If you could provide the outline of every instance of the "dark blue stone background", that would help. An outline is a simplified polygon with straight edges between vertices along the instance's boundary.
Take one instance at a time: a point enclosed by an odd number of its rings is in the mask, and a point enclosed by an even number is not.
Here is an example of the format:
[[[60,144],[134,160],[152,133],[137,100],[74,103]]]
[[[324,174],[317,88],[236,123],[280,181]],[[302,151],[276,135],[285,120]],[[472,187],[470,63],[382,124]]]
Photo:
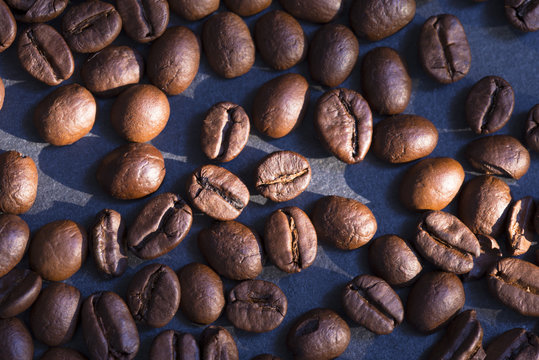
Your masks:
[[[466,181],[477,175],[461,155],[464,145],[477,137],[468,127],[464,117],[464,101],[472,85],[484,76],[497,75],[506,79],[514,88],[516,101],[515,110],[508,124],[498,133],[509,134],[523,141],[524,124],[528,110],[539,101],[539,33],[523,33],[510,26],[505,17],[501,0],[474,3],[470,0],[418,0],[416,15],[412,23],[395,35],[376,43],[360,42],[360,59],[350,77],[342,86],[360,91],[360,60],[369,50],[378,46],[394,47],[406,59],[413,82],[413,95],[406,112],[421,115],[431,120],[439,130],[439,144],[430,156],[448,156],[458,159],[466,170]],[[223,166],[239,176],[249,186],[252,196],[250,204],[237,220],[262,231],[265,219],[274,210],[286,205],[295,205],[309,212],[314,202],[323,195],[335,194],[363,201],[374,213],[378,222],[377,236],[393,233],[410,240],[419,215],[405,210],[398,200],[398,186],[403,173],[411,164],[389,165],[378,160],[370,152],[361,164],[346,165],[326,152],[316,138],[312,121],[315,101],[325,89],[311,81],[311,103],[303,124],[286,137],[272,141],[253,130],[247,145],[239,157]],[[104,155],[124,142],[113,130],[108,120],[113,100],[98,100],[98,118],[90,134],[71,146],[53,147],[41,141],[32,125],[33,110],[37,103],[53,89],[33,79],[18,64],[16,44],[0,55],[0,75],[6,84],[6,100],[0,115],[0,150],[17,150],[32,157],[39,168],[39,185],[36,203],[30,211],[22,216],[33,232],[43,225],[54,220],[68,218],[90,227],[96,213],[105,207],[120,211],[129,224],[148,199],[133,201],[113,200],[95,182],[96,167]],[[214,103],[227,100],[244,106],[249,113],[255,92],[265,82],[281,74],[268,68],[259,57],[251,71],[240,78],[226,80],[215,76],[203,55],[199,72],[191,86],[181,95],[170,97],[171,117],[165,130],[152,142],[165,156],[167,173],[159,192],[175,192],[185,197],[185,181],[192,170],[209,161],[201,154],[199,143],[200,127],[205,111]],[[366,247],[346,253],[320,243],[317,259],[312,267],[298,274],[287,275],[268,263],[259,278],[275,282],[282,288],[289,300],[288,313],[283,323],[274,331],[263,334],[254,334],[234,329],[224,315],[215,323],[229,330],[236,339],[241,359],[248,359],[260,353],[270,352],[285,359],[291,358],[285,344],[287,332],[299,315],[314,307],[329,307],[344,315],[339,296],[345,283],[357,275],[369,272]],[[429,16],[450,12],[460,19],[465,29],[472,51],[472,69],[463,80],[451,85],[441,85],[430,79],[418,64],[417,43],[421,26]],[[313,174],[311,185],[302,195],[284,204],[268,202],[254,190],[252,173],[256,164],[266,153],[282,149],[293,150],[306,156],[311,163]],[[349,321],[353,338],[342,359],[417,359],[442,335],[442,331],[426,336],[415,331],[405,322],[390,335],[378,336]],[[465,283],[466,299],[465,309],[476,309],[484,330],[484,345],[509,328],[518,327],[539,331],[536,319],[523,317],[490,297],[485,281]],[[134,273],[148,263],[130,257],[129,270],[120,279],[107,279],[97,272],[90,256],[83,268],[66,282],[79,288],[85,297],[96,291],[111,290],[125,296],[127,284]],[[194,225],[186,238],[173,252],[153,261],[166,264],[177,270],[192,261],[204,262],[196,246],[197,233],[212,222],[207,216],[195,211]],[[520,181],[508,180],[514,200],[528,195],[537,196],[538,156],[534,152],[529,172]],[[147,359],[152,339],[162,330],[139,326],[141,346],[137,359]],[[190,323],[180,313],[163,329],[175,329],[199,335],[204,328]],[[170,25],[187,25],[200,37],[202,21],[188,24],[172,14]],[[122,34],[114,43],[134,46],[147,56],[148,46],[135,43]],[[80,327],[73,340],[66,345],[87,353]],[[67,83],[80,82],[80,66],[86,55],[76,54],[76,73]],[[305,62],[289,70],[310,77]],[[314,24],[300,22],[310,39],[317,28]],[[345,1],[344,13],[338,21],[347,25],[350,1]],[[251,31],[260,14],[246,19]],[[47,348],[36,342],[36,358]],[[402,289],[397,291],[405,303],[409,289]],[[446,210],[455,213],[456,199]],[[235,285],[232,281],[225,281],[226,289]],[[28,311],[21,316],[28,323]],[[270,9],[281,8],[276,1]]]

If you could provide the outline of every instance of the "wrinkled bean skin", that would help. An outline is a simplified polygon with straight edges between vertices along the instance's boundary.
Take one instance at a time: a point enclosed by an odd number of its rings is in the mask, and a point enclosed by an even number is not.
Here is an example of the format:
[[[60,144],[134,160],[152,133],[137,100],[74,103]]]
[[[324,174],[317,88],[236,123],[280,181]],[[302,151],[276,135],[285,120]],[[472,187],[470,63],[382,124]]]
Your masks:
[[[139,2],[138,0],[122,0],[116,2],[119,13],[122,19],[123,28],[128,35],[137,42],[146,43],[154,40],[160,37],[166,30],[169,20],[169,3],[165,0],[143,0]]]
[[[344,1],[340,0],[279,0],[284,9],[295,17],[301,19],[316,23],[327,23],[335,19],[339,13],[343,5]]]
[[[69,348],[60,348],[51,348],[44,353],[40,360],[87,360],[87,358],[79,353],[79,352]]]
[[[34,302],[37,298],[42,288],[42,279],[38,274],[30,270],[26,269],[15,268],[7,274],[0,278],[0,318],[4,319],[16,316],[28,309]]]
[[[0,344],[1,354],[4,359],[30,360],[33,359],[34,351],[34,344],[30,333],[27,329],[22,321],[17,318],[1,319],[0,322]]]
[[[190,334],[172,330],[165,330],[155,337],[152,343],[150,354],[150,360],[200,360],[200,351],[195,338]]]
[[[475,280],[483,277],[497,262],[502,256],[502,252],[498,243],[493,237],[486,235],[481,234],[477,234],[476,236],[479,242],[481,250],[480,251],[480,255],[474,259],[474,266],[471,271],[464,276],[464,280]]]
[[[16,22],[10,9],[4,1],[0,0],[0,53],[4,51],[11,46],[15,39],[17,31],[17,27]],[[0,100],[0,110],[2,106],[2,101]],[[0,96],[1,100],[4,96]]]
[[[272,0],[224,0],[225,5],[232,11],[243,17],[251,16],[258,13],[262,11],[271,5]]]
[[[30,235],[30,230],[26,222],[16,215],[6,214],[0,214],[0,278],[4,276],[12,270],[21,260],[26,250]]]
[[[534,151],[539,152],[539,104],[537,104],[531,108],[529,112],[527,117],[525,134],[526,142],[529,148]]]
[[[239,355],[237,347],[233,337],[225,328],[218,326],[207,326],[202,333],[200,338],[201,360],[219,360],[223,359],[230,360],[239,360]]]
[[[539,31],[539,2],[531,0],[505,0],[504,3],[506,17],[513,26],[518,29],[525,32]]]
[[[110,209],[105,209],[97,214],[95,222],[90,232],[91,250],[96,264],[99,270],[106,274],[117,277],[122,275],[127,270],[128,261],[126,251],[126,244],[124,236],[125,232],[125,223],[120,213]]]
[[[518,256],[527,252],[531,245],[534,235],[534,226],[533,222],[536,209],[533,198],[531,196],[527,196],[513,203],[508,213],[507,220],[507,236],[510,253],[514,256]]]
[[[218,0],[170,0],[169,2],[171,10],[185,19],[189,21],[194,21],[199,20],[205,17],[218,10],[220,1]]]
[[[516,328],[507,331],[492,340],[487,348],[486,353],[488,360],[502,360],[509,359],[520,360],[537,359],[539,356],[539,337],[531,332],[521,328]]]
[[[67,6],[68,2],[67,0],[34,0],[28,1],[6,0],[7,3],[12,7],[15,18],[19,21],[29,23],[41,23],[50,21],[59,16],[64,11]]]

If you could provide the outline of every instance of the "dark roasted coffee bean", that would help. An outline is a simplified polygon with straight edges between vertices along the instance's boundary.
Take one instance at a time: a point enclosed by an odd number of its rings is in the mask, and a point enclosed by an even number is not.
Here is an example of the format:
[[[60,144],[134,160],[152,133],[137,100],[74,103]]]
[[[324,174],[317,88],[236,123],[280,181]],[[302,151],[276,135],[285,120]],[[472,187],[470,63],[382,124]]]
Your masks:
[[[243,182],[235,175],[223,168],[213,165],[205,165],[194,171],[187,184],[188,197],[195,207],[206,214],[218,220],[232,220],[239,216],[248,203],[250,195],[249,191]]]
[[[36,199],[38,183],[38,174],[36,166],[33,159],[16,151],[7,151],[0,154],[0,187],[2,190],[0,193],[0,211],[13,214],[21,214],[27,212],[33,205]]]
[[[307,159],[297,153],[290,151],[278,151],[270,154],[263,158],[255,170],[255,186],[258,192],[268,199],[277,202],[282,202],[290,200],[300,195],[309,185],[311,178],[311,168]]]
[[[503,333],[491,341],[486,351],[487,359],[490,360],[530,360],[539,358],[539,337],[531,332],[521,328],[514,328]]]
[[[526,125],[526,129],[525,136],[528,147],[532,150],[539,152],[539,104],[537,104],[531,108],[528,114]]]
[[[57,347],[55,348],[49,348],[42,356],[39,360],[87,360],[87,358],[75,350],[67,348],[61,348]]]
[[[297,207],[287,207],[274,211],[267,220],[265,225],[264,240],[265,249],[269,258],[280,269],[289,273],[295,273],[307,268],[314,262],[317,252],[317,235],[314,227],[307,214]]]
[[[379,47],[370,51],[364,56],[361,66],[361,82],[363,91],[368,102],[371,108],[378,113],[388,115],[402,113],[407,107],[411,97],[412,87],[412,82],[403,59],[400,56],[395,50],[387,47]]]
[[[346,313],[351,319],[373,332],[380,335],[389,334],[403,321],[404,315],[404,311],[402,303],[399,297],[391,287],[384,280],[374,276],[368,275],[360,275],[355,278],[346,285],[342,293],[342,302]]]
[[[1,355],[3,359],[32,360],[34,353],[34,346],[30,332],[27,329],[22,321],[17,318],[0,319],[0,343]]]
[[[200,360],[200,351],[195,338],[190,334],[172,330],[165,330],[155,337],[152,343],[150,354],[150,360]]]
[[[30,230],[26,222],[16,215],[6,214],[0,214],[0,278],[7,274],[20,262],[26,250],[30,234]]]
[[[141,1],[133,0],[122,0],[116,2],[119,13],[122,19],[123,28],[130,37],[136,41],[142,43],[146,43],[156,39],[164,33],[167,27],[169,20],[169,3],[165,0],[145,0]]]
[[[479,242],[480,246],[480,255],[474,259],[474,266],[471,271],[464,276],[464,280],[473,280],[481,278],[493,267],[502,256],[502,253],[500,249],[499,245],[496,240],[492,237],[487,235],[479,234],[476,236]]]
[[[301,19],[317,23],[327,23],[335,19],[343,6],[344,1],[340,0],[312,0],[308,1],[286,0],[279,0],[284,9],[295,17]]]
[[[312,212],[311,217],[319,239],[333,245],[342,250],[352,250],[360,247],[366,244],[375,235],[377,228],[377,223],[373,214],[369,208],[360,202],[355,200],[338,196],[325,196],[316,202]]]
[[[33,335],[40,341],[50,346],[58,346],[70,341],[74,334],[77,326],[79,313],[82,300],[80,291],[73,286],[62,283],[52,283],[42,291],[32,307],[30,314],[30,325]]]
[[[203,151],[208,158],[217,160],[223,162],[227,162],[232,160],[238,156],[245,146],[248,140],[250,129],[250,123],[249,118],[245,111],[241,106],[228,102],[221,102],[212,106],[208,111],[202,124],[201,141],[201,146]]]
[[[95,262],[99,270],[105,273],[116,277],[120,276],[126,271],[128,262],[126,250],[126,242],[124,237],[125,229],[124,221],[119,213],[110,209],[105,209],[98,213],[94,224],[90,231],[91,251]]]
[[[142,259],[153,259],[163,255],[171,251],[180,244],[188,233],[191,227],[193,217],[191,208],[177,195],[170,193],[163,193],[152,198],[144,207],[138,215],[127,234],[127,243],[131,251],[138,257]]]
[[[236,13],[241,16],[251,16],[258,13],[262,11],[271,5],[272,0],[224,0],[225,5],[232,11]]]
[[[486,76],[474,84],[467,97],[465,105],[466,119],[473,131],[478,134],[490,134],[502,128],[509,120],[513,111],[515,101],[514,98],[514,92],[511,86],[507,81],[500,77],[494,76]]]
[[[64,11],[67,6],[68,2],[67,0],[32,0],[28,1],[22,0],[5,0],[12,8],[14,12],[15,18],[19,21],[30,23],[38,23],[47,22],[59,16]]]
[[[87,53],[96,52],[111,44],[121,31],[122,25],[122,20],[120,15],[113,5],[97,0],[89,0],[71,7],[65,14],[62,19],[62,32],[70,48],[74,51],[82,53]]]
[[[453,83],[463,78],[469,72],[471,65],[471,52],[467,37],[463,27],[457,17],[449,14],[444,14],[433,16],[426,20],[422,27],[419,42],[419,55],[420,61],[425,71],[432,77],[439,82],[444,84]]]
[[[225,328],[218,326],[207,326],[202,333],[200,338],[201,358],[203,360],[220,360],[224,359],[229,360],[239,360],[239,355],[237,347],[233,337]]]
[[[38,80],[43,82],[48,85],[57,85],[72,76],[74,69],[74,60],[71,51],[61,35],[55,29],[48,25],[44,24],[37,24],[26,29],[20,36],[18,42],[18,57],[23,68],[31,75]]]
[[[0,53],[4,51],[11,46],[15,39],[17,31],[17,27],[16,22],[10,9],[4,1],[0,0]],[[2,101],[0,101],[0,110],[1,106]]]
[[[413,20],[416,9],[416,4],[415,0],[407,0],[403,1],[397,0],[384,1],[380,0],[356,0],[353,4],[350,13],[350,21],[351,25],[358,37],[364,38],[371,41],[377,41],[383,39],[392,35],[400,30]]]
[[[371,144],[373,129],[372,113],[367,102],[360,94],[352,90],[341,88],[329,90],[320,97],[317,102],[314,121],[319,137],[326,148],[340,160],[346,163],[351,164],[359,163],[364,159]]]
[[[539,2],[532,0],[505,0],[505,10],[506,16],[510,23],[516,28],[526,32],[539,31]]]
[[[335,358],[341,355],[347,349],[350,339],[350,330],[346,322],[336,313],[329,309],[316,308],[309,311],[300,316],[289,331],[287,337],[287,344],[295,359],[327,360]]]
[[[438,131],[432,122],[418,115],[396,115],[384,119],[377,123],[374,129],[372,149],[375,155],[379,158],[390,163],[403,163],[413,161],[429,155],[435,148],[438,142]]]
[[[99,292],[91,295],[84,301],[81,312],[82,325],[83,333],[86,345],[92,359],[101,360],[116,359],[129,360],[135,358],[139,348],[139,335],[134,321],[127,306],[120,296],[113,292]]]
[[[169,323],[177,312],[180,302],[181,292],[179,280],[175,272],[168,266],[156,263],[154,263],[144,267],[133,276],[127,288],[127,304],[135,321],[154,327],[162,327]]]
[[[220,1],[218,0],[170,0],[169,2],[172,11],[189,21],[194,21],[199,20],[209,15],[215,11],[218,10]]]
[[[507,237],[511,255],[514,256],[518,256],[527,252],[533,240],[534,232],[534,227],[535,205],[532,196],[527,196],[513,203],[507,215]]]
[[[0,318],[7,318],[15,316],[27,310],[34,302],[37,298],[41,290],[42,284],[42,279],[38,274],[30,270],[15,268],[7,274],[0,278]]]
[[[270,354],[261,354],[252,358],[251,360],[280,360],[282,359],[278,357]]]

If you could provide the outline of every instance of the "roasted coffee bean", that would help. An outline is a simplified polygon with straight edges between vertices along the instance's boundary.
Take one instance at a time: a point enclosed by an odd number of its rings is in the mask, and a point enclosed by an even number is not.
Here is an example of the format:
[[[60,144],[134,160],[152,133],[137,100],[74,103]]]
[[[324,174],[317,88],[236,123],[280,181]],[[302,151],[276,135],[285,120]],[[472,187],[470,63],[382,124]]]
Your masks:
[[[194,21],[199,20],[205,17],[218,10],[220,1],[218,0],[170,0],[169,2],[171,10],[185,19],[189,21]]]
[[[533,240],[534,232],[534,226],[533,222],[535,213],[535,205],[532,196],[527,196],[513,203],[507,215],[507,237],[511,255],[514,256],[518,256],[527,252]]]
[[[11,46],[15,39],[17,31],[17,27],[16,22],[10,9],[4,1],[0,0],[0,53],[4,51]],[[0,110],[1,106],[2,101],[0,101]],[[3,99],[3,95],[1,98]]]
[[[261,354],[252,358],[251,360],[280,360],[282,359],[278,357],[270,354]]]
[[[323,85],[330,87],[336,87],[346,80],[352,71],[357,61],[359,53],[359,44],[353,32],[346,26],[339,24],[328,24],[320,28],[315,34],[311,42],[309,52],[309,66],[312,79],[319,82]]]
[[[156,263],[154,263],[144,267],[133,276],[127,288],[127,304],[135,321],[154,327],[162,327],[169,323],[177,312],[180,302],[181,292],[179,280],[175,272],[168,266]]]
[[[44,24],[37,24],[26,29],[20,36],[18,42],[18,57],[23,68],[31,75],[38,80],[52,86],[60,84],[61,82],[70,78],[74,70],[74,60],[71,51],[63,38],[55,29],[48,25]]]
[[[190,207],[177,195],[170,193],[163,193],[152,198],[144,207],[138,215],[127,234],[127,243],[131,251],[138,257],[142,259],[153,259],[163,255],[171,251],[181,243],[190,230],[193,218],[192,211]]]
[[[68,2],[67,0],[32,0],[28,1],[24,0],[5,0],[13,9],[15,17],[18,21],[30,23],[38,23],[47,22],[59,16],[64,11],[67,6]]]
[[[366,155],[371,144],[373,129],[373,123],[371,110],[366,100],[358,93],[352,90],[341,88],[329,90],[320,97],[317,102],[314,121],[319,137],[326,148],[335,156],[340,160],[348,164],[353,164],[361,162]]]
[[[205,165],[194,171],[187,184],[187,190],[189,199],[197,209],[218,220],[232,220],[239,216],[248,203],[250,195],[249,191],[243,182],[235,175],[223,168],[213,165]]]
[[[262,272],[262,254],[261,245],[257,236],[253,231],[243,224],[233,221],[227,221],[225,222],[216,222],[209,228],[204,229],[199,233],[198,240],[198,245],[201,252],[209,264],[214,269],[221,275],[234,280],[243,280],[256,278]]]
[[[120,94],[116,99],[112,106],[111,113],[111,122],[117,133],[125,139],[132,142],[146,142],[151,140],[160,134],[165,127],[169,119],[170,113],[170,106],[166,95],[160,90],[153,85],[139,84],[131,87]]]
[[[461,165],[455,159],[441,157],[439,158],[429,158],[421,160],[409,168],[402,179],[400,187],[400,195],[401,203],[411,210],[419,211],[424,210],[441,210],[449,204],[457,194],[464,180],[464,171]]]
[[[231,360],[239,360],[239,355],[237,347],[233,337],[225,328],[218,326],[210,326],[205,328],[201,335],[200,341],[201,359],[206,360],[218,360],[222,359]]]
[[[465,295],[462,283],[458,277],[453,273],[441,272],[430,272],[422,275],[414,285],[408,296],[406,310],[406,318],[416,329],[422,332],[430,332],[434,331],[446,323],[461,309],[465,302]]]
[[[287,344],[295,359],[327,360],[335,358],[341,355],[347,349],[350,339],[350,330],[346,322],[336,313],[329,309],[317,308],[309,311],[300,316],[289,331],[287,337]]]
[[[286,207],[281,209],[274,211],[267,220],[265,224],[264,241],[265,249],[270,260],[281,270],[290,273],[295,273],[307,268],[314,262],[317,252],[317,235],[314,227],[307,214],[297,207]]]
[[[164,159],[160,151],[150,144],[144,143],[131,143],[119,147],[110,152],[102,159],[97,171],[97,179],[101,186],[112,196],[119,199],[137,199],[153,193],[158,189],[162,182],[166,172]]]
[[[307,110],[310,95],[308,82],[304,77],[298,74],[288,73],[273,79],[267,82],[260,87],[255,96],[253,104],[252,117],[253,122],[257,130],[270,137],[275,138],[283,137],[299,126]]]
[[[13,214],[21,214],[26,212],[33,206],[37,194],[38,180],[38,174],[36,166],[33,159],[16,151],[6,151],[0,155],[0,187],[2,190],[0,193],[0,211]]]
[[[251,16],[258,13],[262,11],[271,5],[272,0],[224,0],[225,5],[232,11],[236,13],[241,16],[248,17],[246,16]]]
[[[62,283],[52,283],[42,291],[32,307],[30,314],[30,327],[35,338],[44,343],[50,346],[56,346],[64,344],[71,340],[75,332],[78,321],[79,312],[82,301],[81,294],[79,290],[73,286]]]
[[[301,19],[317,23],[327,23],[335,19],[343,6],[343,0],[312,0],[308,1],[286,0],[279,0],[284,9],[295,17]]]
[[[225,304],[224,288],[220,277],[209,267],[203,264],[196,263],[192,263],[185,266],[179,271],[178,276],[182,291],[182,297],[180,305],[183,314],[190,320],[196,323],[207,325],[217,320],[223,311]]]
[[[6,214],[0,214],[0,278],[7,274],[20,262],[26,250],[30,234],[30,230],[26,222],[16,215]]]
[[[28,309],[34,302],[37,298],[41,290],[42,284],[42,279],[38,274],[30,270],[15,268],[7,274],[0,278],[0,318],[4,319],[18,315]]]
[[[90,53],[99,51],[112,43],[120,33],[122,26],[122,20],[120,15],[113,5],[97,0],[89,0],[71,7],[65,14],[62,19],[62,32],[70,48],[74,51],[82,53]]]
[[[463,26],[455,15],[443,14],[430,17],[423,25],[421,30],[419,42],[419,55],[420,61],[425,71],[433,78],[439,82],[445,84],[453,83],[463,78],[469,72],[471,65],[471,50]]]
[[[36,107],[34,113],[34,124],[41,138],[52,145],[59,146],[69,145],[79,140],[91,131],[96,118],[97,108],[95,99],[89,91],[83,87],[77,84],[70,84],[58,88],[43,99]]]
[[[124,237],[125,229],[125,225],[124,221],[119,213],[110,209],[105,209],[97,214],[95,222],[90,231],[91,250],[93,255],[94,260],[99,270],[105,273],[116,277],[120,276],[126,271],[128,263],[126,248],[126,242]]]
[[[381,114],[388,115],[402,113],[407,107],[411,97],[412,87],[412,82],[403,59],[400,56],[394,49],[386,47],[379,47],[370,51],[364,56],[361,66],[361,82],[363,91],[370,106],[373,110]]]
[[[127,306],[120,296],[113,292],[99,292],[91,295],[84,301],[81,312],[82,326],[85,343],[92,359],[100,360],[115,359],[129,360],[135,358],[139,348],[139,335],[134,321]]]
[[[489,235],[494,237],[500,234],[505,223],[505,219],[511,202],[511,196],[509,187],[504,181],[492,176],[479,176],[474,178],[464,185],[459,200],[459,217],[470,229],[473,233]]]
[[[17,318],[0,319],[0,346],[2,358],[6,359],[29,360],[33,359],[34,351],[34,346],[30,332],[27,329],[22,321]]]
[[[311,169],[308,160],[301,155],[291,151],[277,151],[265,156],[258,165],[255,171],[255,186],[257,191],[265,197],[276,202],[282,202],[290,200],[300,195],[309,185],[311,178]]]
[[[154,40],[160,37],[166,30],[169,20],[169,3],[165,0],[147,0],[143,1],[131,0],[116,1],[117,9],[122,19],[123,28],[130,37],[136,41],[142,43],[146,43]]]
[[[532,150],[539,152],[539,104],[537,104],[531,108],[528,114],[526,125],[526,129],[525,136],[528,147]]]
[[[235,286],[229,293],[226,310],[228,320],[237,328],[247,331],[259,333],[271,331],[280,325],[286,315],[288,303],[286,296],[278,286],[270,282],[262,280],[247,280]]]
[[[391,287],[383,279],[369,275],[361,275],[356,277],[345,286],[342,293],[342,302],[346,313],[351,319],[373,332],[380,335],[389,334],[403,321],[404,315],[404,311],[402,303],[399,297]]]
[[[486,350],[487,360],[504,360],[508,359],[521,360],[535,359],[539,358],[539,337],[533,333],[521,328],[516,328],[507,331],[492,340]]]
[[[366,244],[375,235],[377,228],[377,223],[373,214],[369,208],[360,202],[355,200],[338,196],[324,196],[315,203],[311,216],[312,221],[319,239],[333,245],[342,250],[352,250],[360,247]]]
[[[496,265],[490,272],[487,277],[490,291],[494,295],[507,306],[526,316],[539,316],[539,267],[529,262],[515,258],[505,258],[498,261]]]
[[[58,220],[49,223],[40,228],[35,234],[30,242],[29,251],[29,262],[31,267],[46,280],[55,281],[62,281],[70,277],[80,269],[86,258],[88,248],[86,230],[80,225],[70,220]]]
[[[152,343],[150,354],[150,360],[200,360],[200,351],[195,338],[190,334],[172,330],[165,330],[155,337]]]
[[[384,235],[374,240],[369,248],[369,264],[374,273],[382,278],[391,285],[396,286],[406,286],[414,282],[422,270],[422,266],[417,256],[404,240],[396,235]]]
[[[397,0],[384,1],[378,0],[356,0],[353,4],[350,13],[350,23],[356,34],[360,37],[372,41],[378,41],[394,34],[403,28],[412,21],[415,15],[416,8],[416,4],[415,0],[407,0],[403,1]]]
[[[438,131],[432,122],[425,118],[417,115],[396,115],[384,119],[377,123],[374,128],[373,141],[373,152],[379,158],[390,163],[401,163],[410,162],[428,156],[435,148],[438,142]]]
[[[42,356],[39,360],[87,360],[87,358],[75,350],[67,348],[62,348],[56,347],[58,348],[49,348]]]
[[[202,150],[209,159],[225,162],[231,161],[238,156],[245,146],[248,140],[250,129],[250,123],[249,118],[245,111],[241,106],[228,102],[221,102],[212,106],[208,111],[202,124],[201,141]]]
[[[201,52],[199,43],[195,34],[190,29],[180,26],[170,28],[158,39],[152,45],[148,56],[147,67],[148,76],[151,82],[160,89],[169,95],[177,95],[181,93],[189,87],[196,75],[199,67]]]
[[[110,46],[90,56],[83,64],[81,70],[81,77],[87,88],[95,95],[105,97],[111,97],[117,95],[130,85],[138,83],[142,78],[144,70],[144,62],[142,56],[137,50],[126,46]]]
[[[499,245],[496,240],[492,237],[487,235],[479,234],[476,236],[479,242],[480,246],[480,255],[474,259],[474,266],[471,271],[464,276],[464,280],[473,280],[481,278],[493,267],[502,256],[502,253],[500,249]]]
[[[539,2],[531,0],[504,0],[506,16],[510,23],[516,28],[525,32],[539,31]]]
[[[307,53],[307,40],[304,32],[301,26],[294,17],[283,11],[279,10],[274,10],[263,15],[257,20],[254,34],[256,43],[256,47],[264,61],[273,68],[277,70],[286,70],[301,62],[305,57]]]

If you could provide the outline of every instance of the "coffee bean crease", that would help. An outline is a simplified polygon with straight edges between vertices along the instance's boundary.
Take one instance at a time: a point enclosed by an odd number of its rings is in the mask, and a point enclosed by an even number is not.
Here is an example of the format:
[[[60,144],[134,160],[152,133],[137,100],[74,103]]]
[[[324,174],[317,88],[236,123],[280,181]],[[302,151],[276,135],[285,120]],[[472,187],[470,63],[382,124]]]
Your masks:
[[[95,23],[104,18],[109,17],[112,13],[116,13],[116,11],[113,7],[112,9],[108,9],[88,17],[79,22],[74,23],[71,27],[66,29],[66,33],[70,35],[75,35],[79,34],[83,32],[87,29],[95,25]],[[99,33],[101,29],[98,29]]]
[[[237,210],[241,211],[245,206],[241,200],[235,197],[228,192],[212,184],[207,177],[203,176],[199,171],[195,176],[197,183],[200,187],[193,198],[197,198],[204,190],[212,192],[216,194]]]
[[[37,51],[40,57],[44,60],[47,65],[49,65],[52,71],[52,75],[55,77],[55,80],[63,80],[62,73],[61,69],[57,65],[52,56],[47,54],[37,39],[34,34],[34,29],[29,29],[26,33],[29,40],[34,47]]]
[[[448,71],[449,76],[453,79],[456,72],[461,74],[463,73],[454,68],[454,61],[452,53],[450,48],[453,44],[449,43],[447,36],[447,31],[441,22],[442,18],[438,17],[436,21],[433,25],[441,45],[443,51],[445,64],[444,68]]]
[[[398,325],[399,321],[389,312],[383,306],[379,301],[372,296],[370,291],[379,286],[379,283],[374,283],[368,286],[360,287],[353,283],[348,284],[348,289],[357,293],[361,299],[361,300],[365,302],[369,308],[377,313],[383,317],[387,318],[392,324],[394,326]]]
[[[159,266],[150,276],[148,280],[144,286],[142,292],[135,294],[135,295],[139,300],[140,308],[136,309],[134,317],[136,321],[143,321],[148,313],[148,309],[152,300],[154,290],[157,284],[166,272],[165,266]]]

